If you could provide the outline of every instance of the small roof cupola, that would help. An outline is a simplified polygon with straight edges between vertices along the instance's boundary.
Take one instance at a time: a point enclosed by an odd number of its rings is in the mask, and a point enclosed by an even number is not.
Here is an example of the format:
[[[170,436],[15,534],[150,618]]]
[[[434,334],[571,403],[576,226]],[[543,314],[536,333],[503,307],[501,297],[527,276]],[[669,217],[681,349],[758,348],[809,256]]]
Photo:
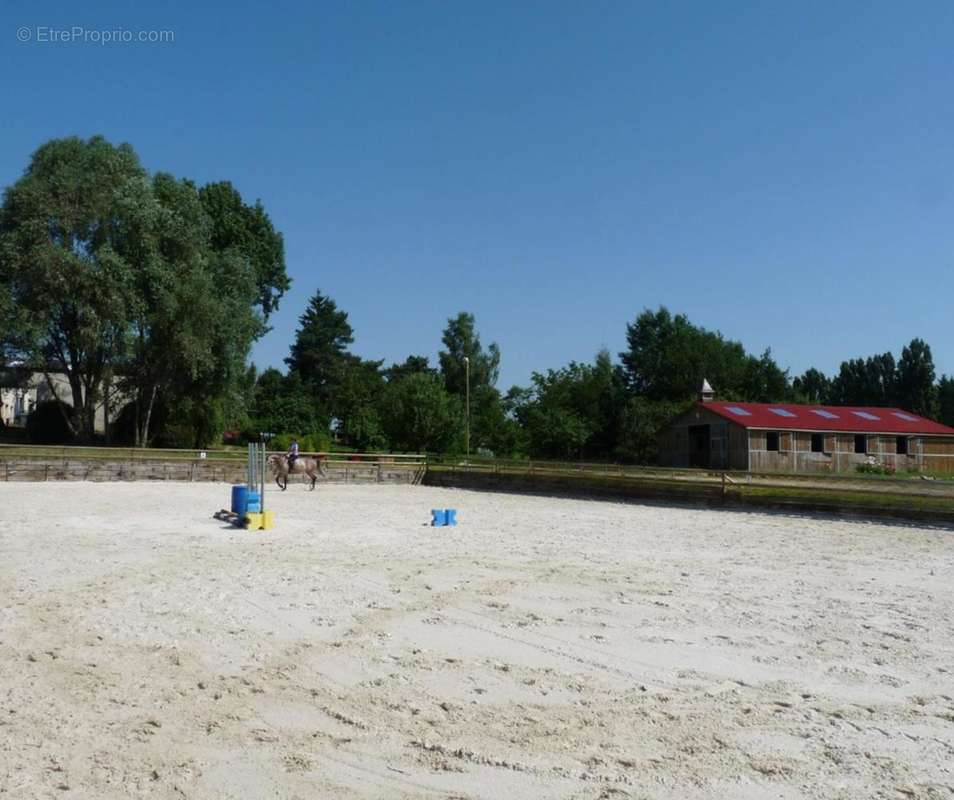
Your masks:
[[[709,402],[714,400],[714,392],[707,379],[704,379],[700,392],[700,400],[703,402]]]

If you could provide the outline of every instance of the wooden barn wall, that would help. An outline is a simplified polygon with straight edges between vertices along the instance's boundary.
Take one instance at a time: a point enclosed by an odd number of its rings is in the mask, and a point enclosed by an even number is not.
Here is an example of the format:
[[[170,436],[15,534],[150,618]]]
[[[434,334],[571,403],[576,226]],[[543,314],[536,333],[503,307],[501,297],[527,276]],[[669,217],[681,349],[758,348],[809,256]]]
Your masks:
[[[746,470],[748,465],[748,444],[744,429],[721,416],[703,408],[694,408],[679,417],[658,435],[657,444],[659,451],[658,463],[662,466],[685,468],[689,466],[689,427],[697,425],[710,425],[710,440],[713,463],[711,467],[715,469],[731,469]],[[717,449],[722,447],[720,440],[724,446],[724,462],[720,464]]]
[[[671,427],[662,431],[657,438],[657,444],[659,452],[658,463],[662,466],[681,468],[688,467],[688,454],[689,448],[688,427]]]
[[[845,472],[855,471],[860,464],[873,463],[900,471],[911,470],[954,474],[954,437],[909,437],[908,454],[897,454],[897,436],[893,434],[867,434],[867,454],[855,453],[855,434],[824,434],[824,453],[811,453],[811,432],[779,432],[779,451],[766,451],[766,431],[749,431],[750,458],[750,471]]]
[[[746,429],[738,425],[729,424],[729,465],[732,470],[749,470],[749,442]]]

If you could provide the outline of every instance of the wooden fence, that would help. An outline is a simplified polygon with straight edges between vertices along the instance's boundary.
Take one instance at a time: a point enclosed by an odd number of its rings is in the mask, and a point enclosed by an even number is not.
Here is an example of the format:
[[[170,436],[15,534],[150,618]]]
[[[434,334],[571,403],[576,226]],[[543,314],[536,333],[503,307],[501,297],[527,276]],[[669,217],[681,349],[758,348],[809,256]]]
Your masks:
[[[726,506],[781,509],[800,512],[819,511],[862,514],[954,523],[954,482],[941,480],[889,479],[865,476],[818,476],[747,473],[596,465],[596,469],[588,469],[583,465],[555,465],[538,462],[493,462],[473,463],[458,460],[429,465],[426,478],[427,485],[551,495],[562,494]]]
[[[246,481],[246,455],[233,451],[205,451],[204,459],[195,451],[131,451],[126,448],[39,448],[33,453],[22,446],[6,449],[0,448],[0,481],[121,481],[162,480],[193,482],[211,481],[239,483]],[[327,476],[318,480],[330,483],[420,483],[426,468],[426,456],[411,454],[361,454],[318,453],[309,455],[322,457],[327,469]],[[293,475],[291,482],[300,479]]]

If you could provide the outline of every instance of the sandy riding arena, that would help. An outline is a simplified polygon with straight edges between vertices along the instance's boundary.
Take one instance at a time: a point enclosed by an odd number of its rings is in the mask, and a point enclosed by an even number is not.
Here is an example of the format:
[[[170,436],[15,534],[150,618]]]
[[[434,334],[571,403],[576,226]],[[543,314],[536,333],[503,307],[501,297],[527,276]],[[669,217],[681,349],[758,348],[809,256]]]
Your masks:
[[[229,501],[226,485],[151,483],[0,484],[0,798],[300,798],[751,798],[954,798],[954,532],[868,523],[479,493],[411,486],[322,486],[312,494],[300,483],[268,495],[277,516],[277,530],[254,533],[230,528],[210,516]],[[428,528],[431,507],[457,507],[457,528]]]

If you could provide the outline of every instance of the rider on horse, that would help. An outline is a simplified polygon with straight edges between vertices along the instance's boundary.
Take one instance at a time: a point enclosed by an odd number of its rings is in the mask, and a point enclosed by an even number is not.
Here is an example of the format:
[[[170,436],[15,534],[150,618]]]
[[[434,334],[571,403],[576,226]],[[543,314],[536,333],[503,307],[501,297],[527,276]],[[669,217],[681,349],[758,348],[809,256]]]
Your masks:
[[[289,450],[287,454],[288,466],[290,472],[294,469],[295,460],[299,457],[299,446],[297,440],[293,438],[291,442]]]

